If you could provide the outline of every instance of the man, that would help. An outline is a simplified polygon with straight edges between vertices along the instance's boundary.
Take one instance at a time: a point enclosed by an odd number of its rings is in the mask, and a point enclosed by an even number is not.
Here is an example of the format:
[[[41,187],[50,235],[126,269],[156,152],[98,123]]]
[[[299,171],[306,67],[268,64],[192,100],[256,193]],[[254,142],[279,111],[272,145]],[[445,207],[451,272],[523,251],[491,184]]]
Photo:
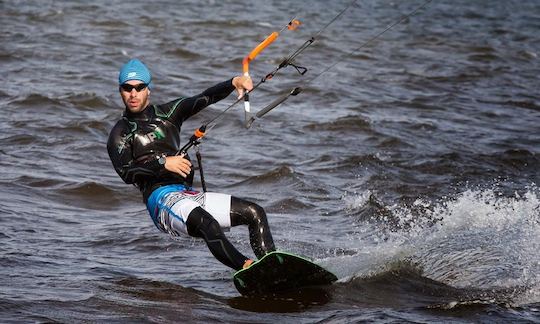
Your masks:
[[[251,90],[253,86],[250,78],[246,76],[238,76],[216,85],[193,97],[181,98],[159,105],[150,105],[149,100],[152,81],[150,72],[142,62],[133,58],[121,68],[119,75],[119,91],[125,106],[123,117],[118,121],[110,132],[107,149],[115,170],[126,183],[133,184],[142,191],[143,198],[154,224],[163,232],[176,236],[183,234],[203,238],[214,256],[224,264],[236,270],[249,266],[253,261],[244,256],[228,241],[223,232],[223,228],[240,225],[248,225],[251,246],[258,259],[275,249],[265,212],[259,205],[230,195],[217,193],[202,193],[191,190],[194,172],[188,156],[176,155],[180,147],[180,130],[183,122],[206,107],[227,97],[235,88],[241,97],[246,90]]]

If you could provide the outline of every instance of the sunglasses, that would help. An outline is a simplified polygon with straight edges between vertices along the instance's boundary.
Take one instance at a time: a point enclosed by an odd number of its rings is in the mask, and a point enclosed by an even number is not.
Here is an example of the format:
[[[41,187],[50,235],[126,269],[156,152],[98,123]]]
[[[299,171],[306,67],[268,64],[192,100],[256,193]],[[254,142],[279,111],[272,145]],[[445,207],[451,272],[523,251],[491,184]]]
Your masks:
[[[134,88],[138,93],[148,87],[148,84],[143,83],[135,85],[131,85],[126,83],[121,85],[120,86],[121,90],[125,91],[126,92],[131,92]]]

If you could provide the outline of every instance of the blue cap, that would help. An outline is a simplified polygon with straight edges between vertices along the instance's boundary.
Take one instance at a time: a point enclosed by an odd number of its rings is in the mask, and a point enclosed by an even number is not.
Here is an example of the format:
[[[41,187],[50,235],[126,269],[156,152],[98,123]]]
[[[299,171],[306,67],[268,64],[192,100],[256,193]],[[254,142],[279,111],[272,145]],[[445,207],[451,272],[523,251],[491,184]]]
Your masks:
[[[119,75],[119,85],[123,84],[128,81],[133,80],[137,80],[141,81],[150,86],[151,82],[151,75],[148,69],[140,60],[136,59],[132,59],[125,64],[124,64],[120,70]]]

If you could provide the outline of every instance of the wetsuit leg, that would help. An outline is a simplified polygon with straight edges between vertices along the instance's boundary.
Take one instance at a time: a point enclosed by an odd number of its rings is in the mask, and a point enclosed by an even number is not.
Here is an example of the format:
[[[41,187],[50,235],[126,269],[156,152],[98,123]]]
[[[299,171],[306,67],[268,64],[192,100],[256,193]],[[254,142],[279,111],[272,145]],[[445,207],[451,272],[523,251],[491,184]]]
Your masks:
[[[206,211],[200,207],[195,207],[190,213],[186,222],[188,234],[194,237],[200,237],[204,239],[212,254],[221,262],[227,266],[237,270],[242,269],[243,265],[248,258],[239,252],[228,240],[225,236],[218,222]]]
[[[248,225],[250,241],[251,246],[258,259],[270,252],[275,250],[275,246],[273,240],[268,223],[265,211],[262,207],[254,203],[235,197],[231,197],[231,226],[244,225]]]

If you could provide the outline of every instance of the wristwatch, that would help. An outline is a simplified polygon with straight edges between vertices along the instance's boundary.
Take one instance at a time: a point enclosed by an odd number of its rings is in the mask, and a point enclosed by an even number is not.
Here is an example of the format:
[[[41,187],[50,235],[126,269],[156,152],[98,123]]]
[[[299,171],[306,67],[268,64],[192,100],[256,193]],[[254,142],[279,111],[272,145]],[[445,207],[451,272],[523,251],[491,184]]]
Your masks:
[[[158,162],[159,164],[163,166],[165,165],[166,161],[166,157],[165,155],[161,155],[160,157],[159,155]]]

